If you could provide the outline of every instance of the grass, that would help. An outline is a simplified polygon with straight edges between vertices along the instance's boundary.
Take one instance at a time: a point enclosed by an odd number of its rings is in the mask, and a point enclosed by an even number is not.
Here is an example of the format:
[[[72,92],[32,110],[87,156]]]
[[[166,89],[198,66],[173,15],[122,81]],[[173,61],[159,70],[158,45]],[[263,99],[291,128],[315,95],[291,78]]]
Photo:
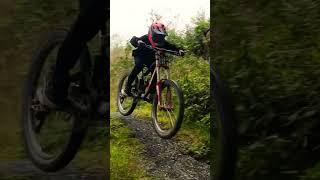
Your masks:
[[[16,114],[13,113],[10,109],[14,110],[14,106],[10,105],[10,104],[3,108],[0,108],[1,119],[2,119],[0,129],[0,161],[5,160],[10,160],[18,158],[22,158],[25,157],[23,146],[21,139],[21,133],[19,121],[17,123],[17,120],[21,118]],[[2,103],[0,103],[0,107],[2,106]],[[3,106],[5,106],[5,103],[3,103]]]
[[[74,160],[74,165],[78,168],[84,171],[93,171],[106,172],[107,168],[107,160],[108,162],[107,151],[108,145],[107,140],[107,136],[108,132],[107,128],[103,127],[90,127],[84,142],[80,150],[77,154]]]
[[[17,101],[17,89],[13,88],[13,84],[8,76],[9,70],[8,65],[11,63],[8,61],[8,57],[12,51],[11,47],[13,46],[12,36],[7,35],[12,33],[12,23],[14,19],[11,16],[15,9],[15,6],[13,2],[8,0],[0,1],[0,8],[1,6],[0,15],[0,54],[1,52],[0,61],[0,90],[0,112],[1,116],[0,137],[0,160],[14,159],[21,156],[21,149],[16,147],[21,147],[19,132],[19,125],[15,120],[19,118],[15,112],[17,107],[16,105]]]
[[[179,141],[185,142],[188,146],[186,148],[184,153],[188,154],[199,160],[208,160],[209,158],[209,144],[210,140],[209,133],[207,132],[203,132],[203,128],[198,127],[194,124],[183,124],[180,131],[178,133],[176,139]]]
[[[145,162],[141,153],[143,149],[143,145],[135,137],[131,130],[126,127],[119,119],[115,118],[111,118],[111,137],[110,144],[111,156],[110,160],[111,168],[111,178],[114,179],[152,179],[148,176],[144,166]]]

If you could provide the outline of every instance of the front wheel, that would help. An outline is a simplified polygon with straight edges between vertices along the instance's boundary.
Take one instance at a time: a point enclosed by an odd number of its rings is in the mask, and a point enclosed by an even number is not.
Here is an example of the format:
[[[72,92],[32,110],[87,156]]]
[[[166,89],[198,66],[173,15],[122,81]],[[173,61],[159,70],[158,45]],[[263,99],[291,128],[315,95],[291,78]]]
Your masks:
[[[158,92],[155,96],[153,101],[152,114],[152,119],[154,127],[158,135],[162,138],[168,139],[173,137],[177,133],[181,126],[184,114],[184,102],[183,93],[179,85],[175,81],[169,80],[163,80],[161,84]]]

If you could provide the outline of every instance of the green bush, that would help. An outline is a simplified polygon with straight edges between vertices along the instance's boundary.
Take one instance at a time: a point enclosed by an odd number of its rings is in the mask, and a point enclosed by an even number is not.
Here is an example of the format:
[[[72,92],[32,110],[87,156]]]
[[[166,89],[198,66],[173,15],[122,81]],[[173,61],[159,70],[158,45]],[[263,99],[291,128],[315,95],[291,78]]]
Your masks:
[[[186,108],[185,117],[185,122],[196,122],[201,124],[205,126],[209,126],[209,120],[206,116],[209,112],[209,107],[210,87],[209,82],[210,84],[209,69],[209,63],[198,57],[192,56],[187,56],[189,57],[175,59],[176,60],[172,66],[173,71],[172,73],[173,79],[177,80],[183,90],[184,95],[185,99],[185,110]]]
[[[236,1],[227,2],[223,1],[215,1],[213,5],[214,33],[212,59],[213,65],[220,70],[222,76],[227,82],[232,92],[239,121],[240,143],[241,152],[238,173],[239,179],[297,179],[305,173],[307,169],[312,168],[319,160],[319,114],[320,100],[319,92],[320,88],[319,69],[320,65],[319,52],[320,23],[318,10],[320,6],[319,1],[258,1]]]
[[[207,37],[205,33],[209,28],[210,24],[209,19],[205,18],[204,14],[199,14],[198,16],[194,18],[194,22],[191,26],[187,26],[186,31],[182,33],[179,33],[174,29],[169,30],[168,36],[167,40],[176,44],[184,48],[190,52],[188,53],[192,53],[196,56],[208,60],[209,58],[210,51],[209,50],[209,38]]]

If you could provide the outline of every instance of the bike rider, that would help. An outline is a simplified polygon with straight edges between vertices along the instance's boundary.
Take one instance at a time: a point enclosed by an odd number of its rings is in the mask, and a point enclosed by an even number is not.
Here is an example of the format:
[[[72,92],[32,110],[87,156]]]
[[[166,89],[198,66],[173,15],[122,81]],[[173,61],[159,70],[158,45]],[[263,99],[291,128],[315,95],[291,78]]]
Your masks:
[[[102,28],[106,26],[107,14],[107,0],[79,0],[80,8],[80,12],[76,20],[68,34],[62,44],[58,51],[56,64],[49,71],[45,79],[45,83],[44,87],[38,95],[41,103],[51,108],[63,108],[67,106],[73,105],[67,97],[68,93],[68,88],[70,83],[70,79],[69,72],[74,66],[79,58],[88,41],[90,41]],[[107,100],[100,105],[107,106]],[[104,91],[108,91],[106,86]]]
[[[150,49],[145,47],[146,45],[150,45],[153,47],[157,47],[175,51],[177,51],[179,55],[183,56],[184,52],[182,48],[177,47],[176,45],[172,44],[165,40],[165,38],[167,35],[166,27],[162,23],[158,22],[155,22],[150,26],[148,34],[144,35],[140,37],[133,36],[130,42],[135,48],[137,48],[132,51],[132,57],[133,55],[135,61],[135,65],[130,74],[128,78],[128,81],[125,88],[121,90],[122,94],[126,96],[132,96],[132,91],[131,93],[132,85],[132,84],[137,76],[142,70],[144,66],[144,65],[149,68],[150,68],[152,73],[154,67],[155,57],[155,53],[154,51]]]

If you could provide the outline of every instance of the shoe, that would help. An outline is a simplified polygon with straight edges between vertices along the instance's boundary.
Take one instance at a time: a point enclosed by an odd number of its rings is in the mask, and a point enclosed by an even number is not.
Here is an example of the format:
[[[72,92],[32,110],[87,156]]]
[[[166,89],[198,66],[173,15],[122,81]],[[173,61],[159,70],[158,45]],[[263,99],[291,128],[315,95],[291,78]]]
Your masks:
[[[145,101],[147,101],[149,103],[153,103],[153,100],[155,96],[155,93],[150,94],[152,93],[150,93],[145,99]]]
[[[44,81],[43,88],[39,88],[36,93],[36,95],[41,104],[49,108],[50,109],[64,109],[71,106],[73,103],[67,98],[59,98],[56,96],[56,92],[53,86],[53,75],[55,68],[55,67],[53,64],[49,69],[44,78]]]
[[[52,109],[54,109],[58,108],[59,105],[58,104],[56,101],[56,99],[54,93],[53,84],[53,80],[54,66],[51,66],[47,73],[46,74],[44,78],[44,83],[43,88],[38,89],[36,94],[41,104],[46,106]]]
[[[57,109],[58,105],[55,103],[54,102],[52,98],[47,95],[46,96],[45,89],[46,88],[39,88],[36,93],[36,95],[41,104],[51,109]]]
[[[125,96],[129,97],[133,96],[132,91],[131,93],[131,88],[129,87],[127,87],[123,89],[122,88],[121,93]]]

